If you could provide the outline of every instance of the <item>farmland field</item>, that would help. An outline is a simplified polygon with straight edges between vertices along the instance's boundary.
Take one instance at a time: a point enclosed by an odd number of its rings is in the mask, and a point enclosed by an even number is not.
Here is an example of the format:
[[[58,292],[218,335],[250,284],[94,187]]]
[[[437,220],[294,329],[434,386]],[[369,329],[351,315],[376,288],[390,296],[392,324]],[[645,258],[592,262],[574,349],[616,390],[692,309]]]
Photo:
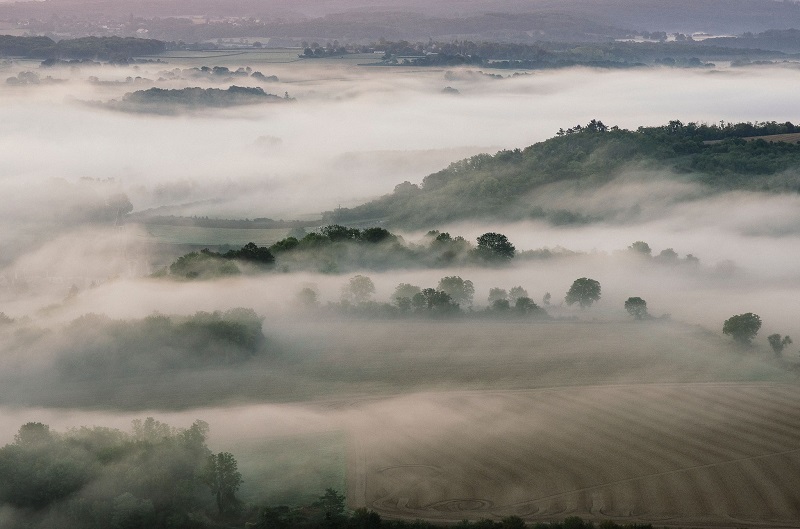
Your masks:
[[[290,230],[282,228],[274,229],[249,229],[227,228],[214,228],[191,226],[148,225],[144,228],[157,242],[170,244],[189,245],[203,245],[216,246],[221,245],[240,246],[253,242],[261,246],[270,246],[287,235]]]
[[[366,506],[386,516],[452,521],[517,515],[529,521],[558,520],[574,515],[598,521],[605,519],[671,525],[798,527],[800,522],[800,388],[782,384],[737,383],[733,384],[664,384],[427,394],[365,406],[373,421],[358,433],[350,464],[349,498],[353,506]]]

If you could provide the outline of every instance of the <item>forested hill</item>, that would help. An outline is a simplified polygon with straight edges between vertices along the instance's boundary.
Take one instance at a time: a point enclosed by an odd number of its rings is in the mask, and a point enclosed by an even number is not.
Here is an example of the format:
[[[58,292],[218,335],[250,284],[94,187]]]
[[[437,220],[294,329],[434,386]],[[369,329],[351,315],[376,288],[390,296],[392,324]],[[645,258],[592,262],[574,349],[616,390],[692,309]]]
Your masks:
[[[326,223],[352,223],[381,220],[388,226],[423,229],[450,221],[469,220],[519,220],[527,218],[545,218],[555,224],[601,220],[585,217],[578,206],[573,210],[552,209],[536,204],[535,196],[549,184],[562,183],[584,191],[608,183],[624,171],[634,171],[652,178],[671,178],[704,184],[709,193],[731,190],[748,190],[770,192],[800,192],[800,146],[789,137],[768,138],[772,135],[800,133],[800,124],[770,122],[709,125],[674,121],[660,127],[641,127],[635,131],[606,126],[601,122],[593,120],[590,124],[559,131],[556,137],[523,149],[505,150],[492,155],[482,154],[450,164],[446,169],[425,177],[420,186],[406,182],[396,185],[393,193],[354,208],[342,208],[324,213]]]

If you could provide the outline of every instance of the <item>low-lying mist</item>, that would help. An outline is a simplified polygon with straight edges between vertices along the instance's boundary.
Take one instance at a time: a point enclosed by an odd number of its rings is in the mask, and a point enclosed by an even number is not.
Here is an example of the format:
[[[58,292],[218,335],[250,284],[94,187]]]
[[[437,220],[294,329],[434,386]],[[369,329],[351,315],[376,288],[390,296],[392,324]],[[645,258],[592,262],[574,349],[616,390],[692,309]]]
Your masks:
[[[796,194],[716,193],[659,169],[631,167],[603,186],[553,184],[528,198],[534,206],[579,212],[589,221],[554,226],[543,221],[452,223],[429,227],[470,241],[487,232],[505,233],[518,252],[508,265],[410,266],[397,262],[372,269],[354,260],[324,271],[277,265],[264,272],[211,280],[177,280],[150,275],[200,245],[170,241],[129,220],[129,213],[228,218],[317,219],[322,211],[357,205],[476,153],[524,147],[552,136],[558,129],[595,119],[628,128],[681,121],[795,120],[798,70],[783,68],[693,70],[657,69],[614,71],[567,69],[499,79],[437,69],[371,68],[317,61],[297,64],[238,64],[233,56],[207,66],[250,67],[278,80],[240,78],[224,81],[161,75],[165,71],[199,65],[197,60],[168,59],[168,64],[39,69],[35,63],[13,63],[7,77],[31,70],[64,82],[0,86],[0,155],[5,162],[0,184],[0,440],[8,443],[21,423],[38,420],[59,429],[86,423],[125,428],[132,419],[147,414],[184,428],[198,417],[212,424],[212,444],[323,432],[360,431],[388,423],[386,437],[410,424],[438,435],[473,417],[441,396],[448,391],[477,403],[479,393],[629,384],[761,382],[796,383],[797,345],[775,356],[765,338],[771,334],[798,336],[800,200]],[[226,87],[234,84],[259,87],[294,102],[151,116],[105,110],[89,103],[110,101],[143,88]],[[357,273],[374,282],[373,302],[390,304],[399,283],[434,289],[443,277],[458,276],[474,284],[474,299],[450,318],[426,318],[418,314],[348,313],[341,303],[343,290]],[[490,289],[521,286],[550,318],[499,318],[488,311]],[[721,334],[725,319],[749,311],[760,315],[764,323],[751,348]],[[588,309],[567,305],[564,298],[575,278],[598,280],[603,296]],[[243,347],[225,317],[243,312],[261,328],[257,346]],[[652,318],[636,322],[623,307],[629,297],[644,298]],[[430,244],[423,231],[398,233],[407,244]],[[481,410],[503,422],[503,405],[486,400]],[[649,244],[651,256],[627,249],[637,240]],[[316,294],[317,306],[301,303],[303,288]],[[183,332],[200,321],[204,330],[191,339]],[[461,95],[442,94],[445,85],[457,88]],[[675,260],[656,258],[670,248]]]

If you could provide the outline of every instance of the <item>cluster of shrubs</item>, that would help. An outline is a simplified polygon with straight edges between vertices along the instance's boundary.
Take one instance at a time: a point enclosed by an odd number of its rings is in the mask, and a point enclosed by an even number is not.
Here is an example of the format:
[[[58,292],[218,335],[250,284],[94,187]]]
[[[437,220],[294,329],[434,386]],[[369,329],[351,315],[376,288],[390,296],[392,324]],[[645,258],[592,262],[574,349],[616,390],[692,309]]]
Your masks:
[[[268,248],[258,246],[254,243],[250,242],[238,250],[230,250],[224,253],[214,252],[206,248],[198,252],[191,252],[180,257],[169,266],[169,276],[184,279],[206,279],[227,276],[239,275],[243,272],[239,265],[248,265],[262,270],[274,263],[275,258]],[[163,277],[167,275],[167,269],[163,269],[155,273],[153,277]]]

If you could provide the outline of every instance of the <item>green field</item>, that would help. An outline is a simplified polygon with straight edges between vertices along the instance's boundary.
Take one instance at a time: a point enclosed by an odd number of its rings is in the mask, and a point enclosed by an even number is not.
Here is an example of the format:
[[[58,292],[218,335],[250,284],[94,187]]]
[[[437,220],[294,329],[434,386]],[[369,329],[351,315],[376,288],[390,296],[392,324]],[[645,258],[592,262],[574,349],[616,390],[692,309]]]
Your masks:
[[[286,237],[290,230],[286,228],[266,229],[211,228],[190,226],[152,225],[141,225],[156,242],[169,244],[184,245],[231,246],[242,246],[252,241],[260,246],[269,246]]]

